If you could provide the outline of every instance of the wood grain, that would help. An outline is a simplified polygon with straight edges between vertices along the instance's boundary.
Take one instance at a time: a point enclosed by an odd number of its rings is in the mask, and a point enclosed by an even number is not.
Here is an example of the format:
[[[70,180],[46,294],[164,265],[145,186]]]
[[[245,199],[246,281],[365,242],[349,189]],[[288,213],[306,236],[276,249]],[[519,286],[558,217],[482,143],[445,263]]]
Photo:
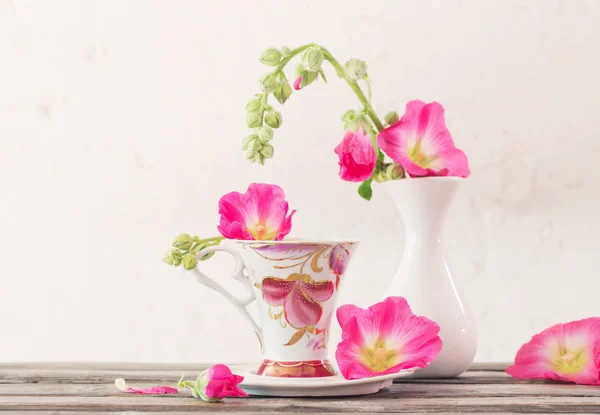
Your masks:
[[[265,398],[231,399],[222,404],[208,404],[194,399],[185,391],[177,395],[161,396],[142,396],[123,393],[115,389],[113,384],[116,377],[123,377],[136,386],[148,386],[152,384],[174,384],[184,372],[192,376],[211,365],[130,364],[84,364],[4,364],[0,365],[0,409],[42,414],[55,413],[117,413],[130,411],[170,413],[273,414],[291,413],[330,414],[353,413],[572,413],[600,413],[600,388],[595,387],[532,381],[515,381],[504,373],[505,364],[479,364],[458,378],[441,380],[402,380],[377,394],[360,397],[330,398]]]

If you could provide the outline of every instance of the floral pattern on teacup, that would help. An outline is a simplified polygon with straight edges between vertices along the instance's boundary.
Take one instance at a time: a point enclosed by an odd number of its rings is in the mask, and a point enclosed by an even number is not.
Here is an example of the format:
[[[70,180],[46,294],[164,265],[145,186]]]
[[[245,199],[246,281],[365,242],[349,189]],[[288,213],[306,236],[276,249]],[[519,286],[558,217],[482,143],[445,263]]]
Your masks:
[[[307,274],[293,273],[285,279],[270,277],[265,277],[262,281],[262,291],[264,300],[271,306],[282,306],[282,312],[273,316],[280,319],[284,318],[288,325],[297,330],[286,345],[292,345],[298,342],[306,333],[317,334],[316,326],[321,319],[323,312],[322,302],[327,301],[334,293],[334,285],[332,281],[315,281]]]
[[[319,348],[326,348],[330,315],[323,319],[323,308],[322,304],[330,299],[339,285],[340,279],[346,270],[350,255],[349,250],[343,244],[293,243],[283,244],[260,244],[250,243],[246,245],[262,258],[276,262],[272,268],[279,270],[296,268],[298,272],[293,273],[285,278],[270,276],[265,276],[260,283],[255,283],[256,287],[262,291],[264,301],[269,305],[269,318],[279,321],[282,328],[290,327],[296,330],[284,346],[291,346],[297,343],[306,335],[309,339],[307,347],[315,350]],[[336,278],[335,282],[330,280],[316,281],[306,272],[321,273],[327,267]],[[281,307],[280,311],[274,313],[271,307]]]

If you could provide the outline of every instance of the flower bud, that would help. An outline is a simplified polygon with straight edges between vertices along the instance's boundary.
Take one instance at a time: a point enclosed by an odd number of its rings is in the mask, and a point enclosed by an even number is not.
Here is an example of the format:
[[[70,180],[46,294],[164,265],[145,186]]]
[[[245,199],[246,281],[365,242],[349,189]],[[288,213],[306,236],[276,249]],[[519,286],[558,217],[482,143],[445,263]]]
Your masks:
[[[174,259],[171,252],[170,251],[166,253],[163,258],[162,261],[170,265],[174,265]]]
[[[295,83],[295,85],[296,89],[300,89],[305,87],[311,84],[317,77],[318,73],[305,71],[305,72],[301,73],[303,74],[299,77],[300,81],[299,84],[297,79]],[[298,84],[296,85],[297,82]]]
[[[254,135],[250,135],[243,138],[242,143],[242,148],[243,150],[247,150],[248,148],[254,140],[258,139],[258,136],[253,134]]]
[[[376,182],[381,183],[386,182],[388,179],[387,175],[385,170],[379,170],[375,175],[373,178]]]
[[[195,268],[198,262],[196,255],[191,253],[186,253],[182,258],[182,262],[183,268],[187,270],[191,270]]]
[[[287,57],[291,55],[291,50],[287,47],[283,46],[285,47],[280,48],[280,52],[282,57],[283,58]]]
[[[256,98],[249,101],[246,106],[246,111],[249,112],[257,112],[260,110],[261,106],[261,100],[257,98]]]
[[[262,143],[266,143],[270,141],[273,137],[273,131],[271,127],[267,126],[262,126],[258,132],[258,138]]]
[[[367,70],[367,66],[365,62],[358,59],[352,59],[345,63],[344,72],[347,78],[351,81],[356,81],[364,78]]]
[[[277,85],[277,81],[275,75],[271,74],[267,74],[262,77],[261,77],[260,81],[261,87],[264,92],[270,93],[274,92],[275,89]]]
[[[305,50],[302,54],[301,62],[304,67],[307,71],[313,72],[317,72],[320,70],[322,63],[324,59],[324,56],[320,50],[316,48],[310,48]]]
[[[261,155],[264,156],[265,159],[272,159],[273,157],[274,151],[274,147],[270,144],[266,143],[268,144],[264,144],[260,152]]]
[[[258,152],[262,149],[263,145],[259,140],[256,140],[252,142],[252,146],[250,148],[254,153]]]
[[[343,115],[341,119],[346,122],[356,113],[356,111],[351,109],[347,111],[343,114]]]
[[[261,126],[262,124],[262,118],[260,113],[256,112],[252,112],[247,114],[247,126],[250,128],[256,128]]]
[[[262,63],[269,66],[274,66],[278,65],[281,60],[282,57],[281,52],[274,48],[267,48],[261,55],[259,59],[261,63]]]
[[[265,120],[266,124],[273,128],[278,128],[281,126],[282,122],[282,117],[280,113],[276,111],[268,111],[265,116]]]
[[[386,114],[384,118],[386,123],[389,125],[393,125],[394,124],[399,120],[399,116],[397,112],[395,111],[391,111]]]
[[[396,180],[401,179],[405,177],[405,172],[403,168],[399,165],[395,163],[394,163],[392,164],[391,164],[387,167],[386,172],[387,177],[391,180]]]
[[[289,83],[285,81],[280,81],[282,82],[279,82],[274,92],[273,93],[274,96],[280,104],[284,104],[290,96],[292,93],[292,89]]]
[[[180,249],[185,250],[189,250],[192,246],[193,242],[193,238],[188,234],[186,233],[182,233],[175,238],[173,242],[173,246]]]

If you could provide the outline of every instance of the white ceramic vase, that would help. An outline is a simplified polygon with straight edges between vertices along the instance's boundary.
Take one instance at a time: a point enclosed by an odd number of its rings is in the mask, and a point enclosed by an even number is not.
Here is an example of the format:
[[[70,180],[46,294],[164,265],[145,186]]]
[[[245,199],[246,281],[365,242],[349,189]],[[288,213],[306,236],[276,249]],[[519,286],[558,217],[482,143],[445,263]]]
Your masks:
[[[427,378],[444,378],[455,377],[467,370],[473,360],[477,345],[477,337],[475,319],[461,291],[460,284],[451,274],[445,259],[442,238],[447,211],[457,191],[465,180],[457,177],[429,177],[399,180],[387,182],[386,187],[399,209],[405,225],[406,233],[406,246],[400,267],[395,276],[386,296],[400,296],[405,297],[414,313],[428,317],[439,324],[443,347],[439,357],[426,368],[415,373],[414,377]]]

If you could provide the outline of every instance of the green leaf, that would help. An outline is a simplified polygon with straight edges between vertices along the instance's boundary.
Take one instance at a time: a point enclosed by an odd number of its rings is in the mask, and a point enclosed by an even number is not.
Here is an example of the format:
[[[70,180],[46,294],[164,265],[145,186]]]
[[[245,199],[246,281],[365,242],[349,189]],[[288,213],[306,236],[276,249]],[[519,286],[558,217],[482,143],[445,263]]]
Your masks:
[[[326,84],[327,82],[327,80],[324,72],[321,68],[319,71],[319,73],[321,76],[321,77]]]
[[[372,189],[371,187],[372,179],[368,179],[370,180],[365,181],[359,186],[358,191],[359,195],[368,201],[371,200],[372,196]]]

